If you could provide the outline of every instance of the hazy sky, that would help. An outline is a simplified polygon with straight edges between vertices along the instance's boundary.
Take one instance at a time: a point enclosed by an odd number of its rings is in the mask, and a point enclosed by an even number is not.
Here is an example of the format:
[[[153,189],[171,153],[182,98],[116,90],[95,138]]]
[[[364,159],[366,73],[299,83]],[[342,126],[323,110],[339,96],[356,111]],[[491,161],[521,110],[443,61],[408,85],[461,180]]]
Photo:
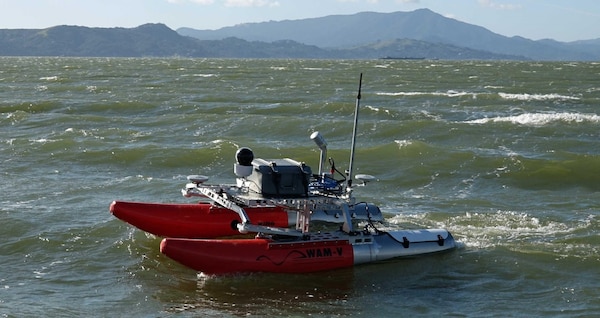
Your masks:
[[[600,0],[594,0],[0,0],[0,29],[41,29],[59,25],[74,25],[92,27],[134,27],[147,23],[163,23],[173,29],[188,27],[196,29],[214,29],[249,22],[277,21],[319,17],[337,14],[350,14],[366,11],[382,12],[411,11],[420,8],[428,8],[437,13],[465,22],[485,27],[493,32],[508,36],[518,35],[531,39],[551,38],[561,41],[569,41],[600,38]]]

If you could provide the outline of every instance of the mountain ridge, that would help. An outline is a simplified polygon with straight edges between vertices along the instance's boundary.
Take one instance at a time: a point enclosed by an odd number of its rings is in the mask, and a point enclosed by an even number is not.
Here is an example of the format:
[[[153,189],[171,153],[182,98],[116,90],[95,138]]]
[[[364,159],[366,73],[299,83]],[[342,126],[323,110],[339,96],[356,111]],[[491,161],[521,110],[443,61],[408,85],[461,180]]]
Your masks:
[[[277,58],[368,59],[388,57],[394,58],[491,60],[495,59],[518,60],[574,60],[583,61],[600,60],[600,39],[586,40],[566,43],[548,39],[535,41],[519,37],[506,37],[492,32],[484,28],[444,17],[426,8],[410,12],[397,12],[389,13],[363,12],[352,15],[339,15],[308,19],[276,21],[243,24],[215,30],[196,31],[188,28],[173,30],[161,23],[149,23],[133,28],[97,28],[63,25],[42,29],[0,29],[0,56],[78,56],[101,57],[176,57],[245,58]]]
[[[272,41],[282,39],[287,39],[324,48],[337,48],[368,44],[380,40],[411,39],[440,44],[445,44],[504,55],[521,56],[528,59],[551,60],[600,60],[600,39],[592,40],[585,40],[580,43],[568,43],[555,41],[555,45],[550,45],[544,40],[535,41],[518,36],[510,37],[500,35],[481,27],[445,17],[428,9],[419,9],[411,12],[398,11],[390,13],[362,12],[350,15],[334,15],[316,18],[250,23],[227,27],[216,30],[196,30],[188,28],[178,28],[177,33],[201,39],[218,39],[224,36],[249,40]]]

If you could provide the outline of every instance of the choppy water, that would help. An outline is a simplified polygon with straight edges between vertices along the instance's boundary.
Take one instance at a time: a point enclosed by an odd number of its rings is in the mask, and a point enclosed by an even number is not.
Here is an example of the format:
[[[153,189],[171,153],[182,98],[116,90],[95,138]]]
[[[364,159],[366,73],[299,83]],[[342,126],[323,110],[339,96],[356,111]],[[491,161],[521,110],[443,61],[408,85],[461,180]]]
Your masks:
[[[103,316],[165,317],[172,316],[363,316],[367,317],[430,316],[545,316],[590,317],[600,312],[600,63],[547,63],[525,62],[256,60],[28,58],[0,58],[0,225],[0,316],[22,317]],[[204,278],[159,254],[158,240],[111,217],[107,207],[113,199],[164,202],[190,202],[178,193],[188,174],[208,174],[214,182],[231,182],[235,149],[249,145],[260,158],[292,157],[317,167],[318,151],[308,136],[316,129],[324,135],[338,167],[347,167],[358,76],[364,72],[355,172],[375,175],[379,181],[357,191],[356,197],[374,202],[390,215],[391,227],[447,227],[460,242],[460,248],[447,254],[361,266],[352,269],[306,275],[257,274],[218,278]]]

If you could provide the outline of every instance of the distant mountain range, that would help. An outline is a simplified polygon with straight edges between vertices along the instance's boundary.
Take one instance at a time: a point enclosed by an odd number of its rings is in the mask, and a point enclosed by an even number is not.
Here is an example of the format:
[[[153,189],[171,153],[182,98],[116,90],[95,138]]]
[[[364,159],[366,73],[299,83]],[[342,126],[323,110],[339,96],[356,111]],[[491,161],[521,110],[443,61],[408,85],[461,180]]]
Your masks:
[[[76,26],[58,26],[45,29],[0,29],[0,56],[52,56],[127,57],[174,57],[267,58],[371,59],[378,58],[439,59],[499,59],[522,60],[564,60],[591,61],[600,60],[600,39],[571,42],[560,42],[548,39],[535,41],[519,37],[507,37],[492,32],[482,27],[465,23],[445,17],[427,9],[422,9],[410,12],[379,13],[365,12],[352,15],[337,15],[318,18],[243,24],[214,30],[196,30],[188,28],[181,28],[175,31],[162,24],[148,24],[133,28],[92,28]]]

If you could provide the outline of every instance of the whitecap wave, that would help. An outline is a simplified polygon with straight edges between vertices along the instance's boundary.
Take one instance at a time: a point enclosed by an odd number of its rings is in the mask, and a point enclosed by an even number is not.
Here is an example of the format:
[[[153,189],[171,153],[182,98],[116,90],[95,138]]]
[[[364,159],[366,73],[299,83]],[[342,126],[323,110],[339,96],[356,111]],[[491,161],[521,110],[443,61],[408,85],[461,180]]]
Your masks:
[[[385,96],[434,96],[455,97],[470,96],[477,97],[478,93],[463,91],[448,90],[450,91],[442,92],[437,91],[435,92],[377,92],[376,95]]]
[[[44,76],[46,77],[41,77],[38,79],[45,81],[56,81],[58,80],[58,76]]]
[[[387,113],[385,114],[390,114],[390,110],[384,109],[379,107],[369,106],[371,105],[366,105],[365,108],[377,113],[382,112]]]
[[[466,121],[465,123],[474,124],[480,124],[506,122],[523,125],[536,126],[541,126],[556,122],[580,123],[585,122],[600,123],[600,116],[595,114],[565,113],[528,113],[512,116],[504,116],[484,118]]]
[[[197,74],[193,74],[194,77],[201,77],[206,78],[219,76],[217,74],[209,73],[199,73]]]
[[[505,93],[499,92],[498,94],[501,98],[509,100],[537,101],[552,100],[579,100],[579,97],[569,96],[557,94],[528,94],[524,93],[516,94]]]
[[[412,141],[408,140],[395,140],[394,142],[401,148],[406,147],[412,145]]]

